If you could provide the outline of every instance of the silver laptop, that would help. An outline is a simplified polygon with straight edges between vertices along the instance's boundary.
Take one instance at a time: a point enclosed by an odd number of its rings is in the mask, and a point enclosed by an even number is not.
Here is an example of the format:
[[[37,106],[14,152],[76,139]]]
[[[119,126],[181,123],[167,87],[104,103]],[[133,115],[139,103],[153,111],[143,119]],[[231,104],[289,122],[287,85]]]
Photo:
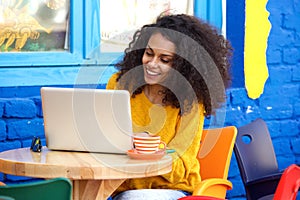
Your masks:
[[[128,91],[122,90],[89,89],[71,88],[46,87],[41,87],[42,106],[44,121],[44,127],[47,147],[52,150],[83,151],[89,152],[112,153],[118,153],[122,154],[132,148],[131,138],[132,134],[132,126],[130,102],[130,95]]]

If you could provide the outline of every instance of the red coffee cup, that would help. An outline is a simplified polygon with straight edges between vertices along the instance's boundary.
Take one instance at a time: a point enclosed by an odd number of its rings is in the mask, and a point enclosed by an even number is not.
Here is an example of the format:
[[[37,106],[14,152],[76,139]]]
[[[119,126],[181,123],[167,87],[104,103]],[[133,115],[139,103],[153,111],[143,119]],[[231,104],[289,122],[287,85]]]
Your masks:
[[[166,149],[166,145],[165,142],[161,141],[160,136],[143,136],[135,135],[137,136],[133,136],[133,144],[137,152],[143,154],[152,154],[157,152],[158,151],[163,151]]]

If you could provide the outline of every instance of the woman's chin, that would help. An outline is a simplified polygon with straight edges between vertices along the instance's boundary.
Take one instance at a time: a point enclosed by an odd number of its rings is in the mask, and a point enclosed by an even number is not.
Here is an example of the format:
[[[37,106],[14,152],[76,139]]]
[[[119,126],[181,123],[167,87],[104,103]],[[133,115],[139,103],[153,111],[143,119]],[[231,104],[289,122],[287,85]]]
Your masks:
[[[150,85],[154,85],[159,83],[159,82],[153,79],[150,79],[145,77],[145,83]]]

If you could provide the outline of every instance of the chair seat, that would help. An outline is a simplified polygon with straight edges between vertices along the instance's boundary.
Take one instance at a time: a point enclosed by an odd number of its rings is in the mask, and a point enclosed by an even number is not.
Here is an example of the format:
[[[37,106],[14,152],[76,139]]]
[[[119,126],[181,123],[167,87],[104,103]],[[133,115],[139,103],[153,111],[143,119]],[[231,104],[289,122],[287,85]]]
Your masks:
[[[283,172],[276,172],[278,173],[271,174],[267,176],[263,176],[255,180],[247,182],[246,184],[245,182],[246,186],[248,186],[256,184],[260,184],[266,182],[276,181],[278,182],[281,177]]]
[[[269,194],[271,195],[268,195],[258,199],[259,200],[273,200],[274,196],[274,194]]]

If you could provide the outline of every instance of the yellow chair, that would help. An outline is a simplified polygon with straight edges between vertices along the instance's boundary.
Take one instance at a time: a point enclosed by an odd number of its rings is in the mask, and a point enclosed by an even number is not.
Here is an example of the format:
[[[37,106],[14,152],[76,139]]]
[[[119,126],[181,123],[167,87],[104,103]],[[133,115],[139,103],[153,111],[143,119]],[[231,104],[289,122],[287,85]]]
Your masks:
[[[232,189],[232,184],[227,178],[234,145],[237,133],[237,128],[234,126],[228,126],[223,128],[207,129],[203,130],[200,148],[197,157],[199,161],[200,165],[200,173],[202,181],[195,189],[192,196],[181,198],[184,199],[205,199],[205,197],[209,197],[206,199],[225,199],[227,190]],[[199,198],[199,196],[203,196],[203,198]]]

